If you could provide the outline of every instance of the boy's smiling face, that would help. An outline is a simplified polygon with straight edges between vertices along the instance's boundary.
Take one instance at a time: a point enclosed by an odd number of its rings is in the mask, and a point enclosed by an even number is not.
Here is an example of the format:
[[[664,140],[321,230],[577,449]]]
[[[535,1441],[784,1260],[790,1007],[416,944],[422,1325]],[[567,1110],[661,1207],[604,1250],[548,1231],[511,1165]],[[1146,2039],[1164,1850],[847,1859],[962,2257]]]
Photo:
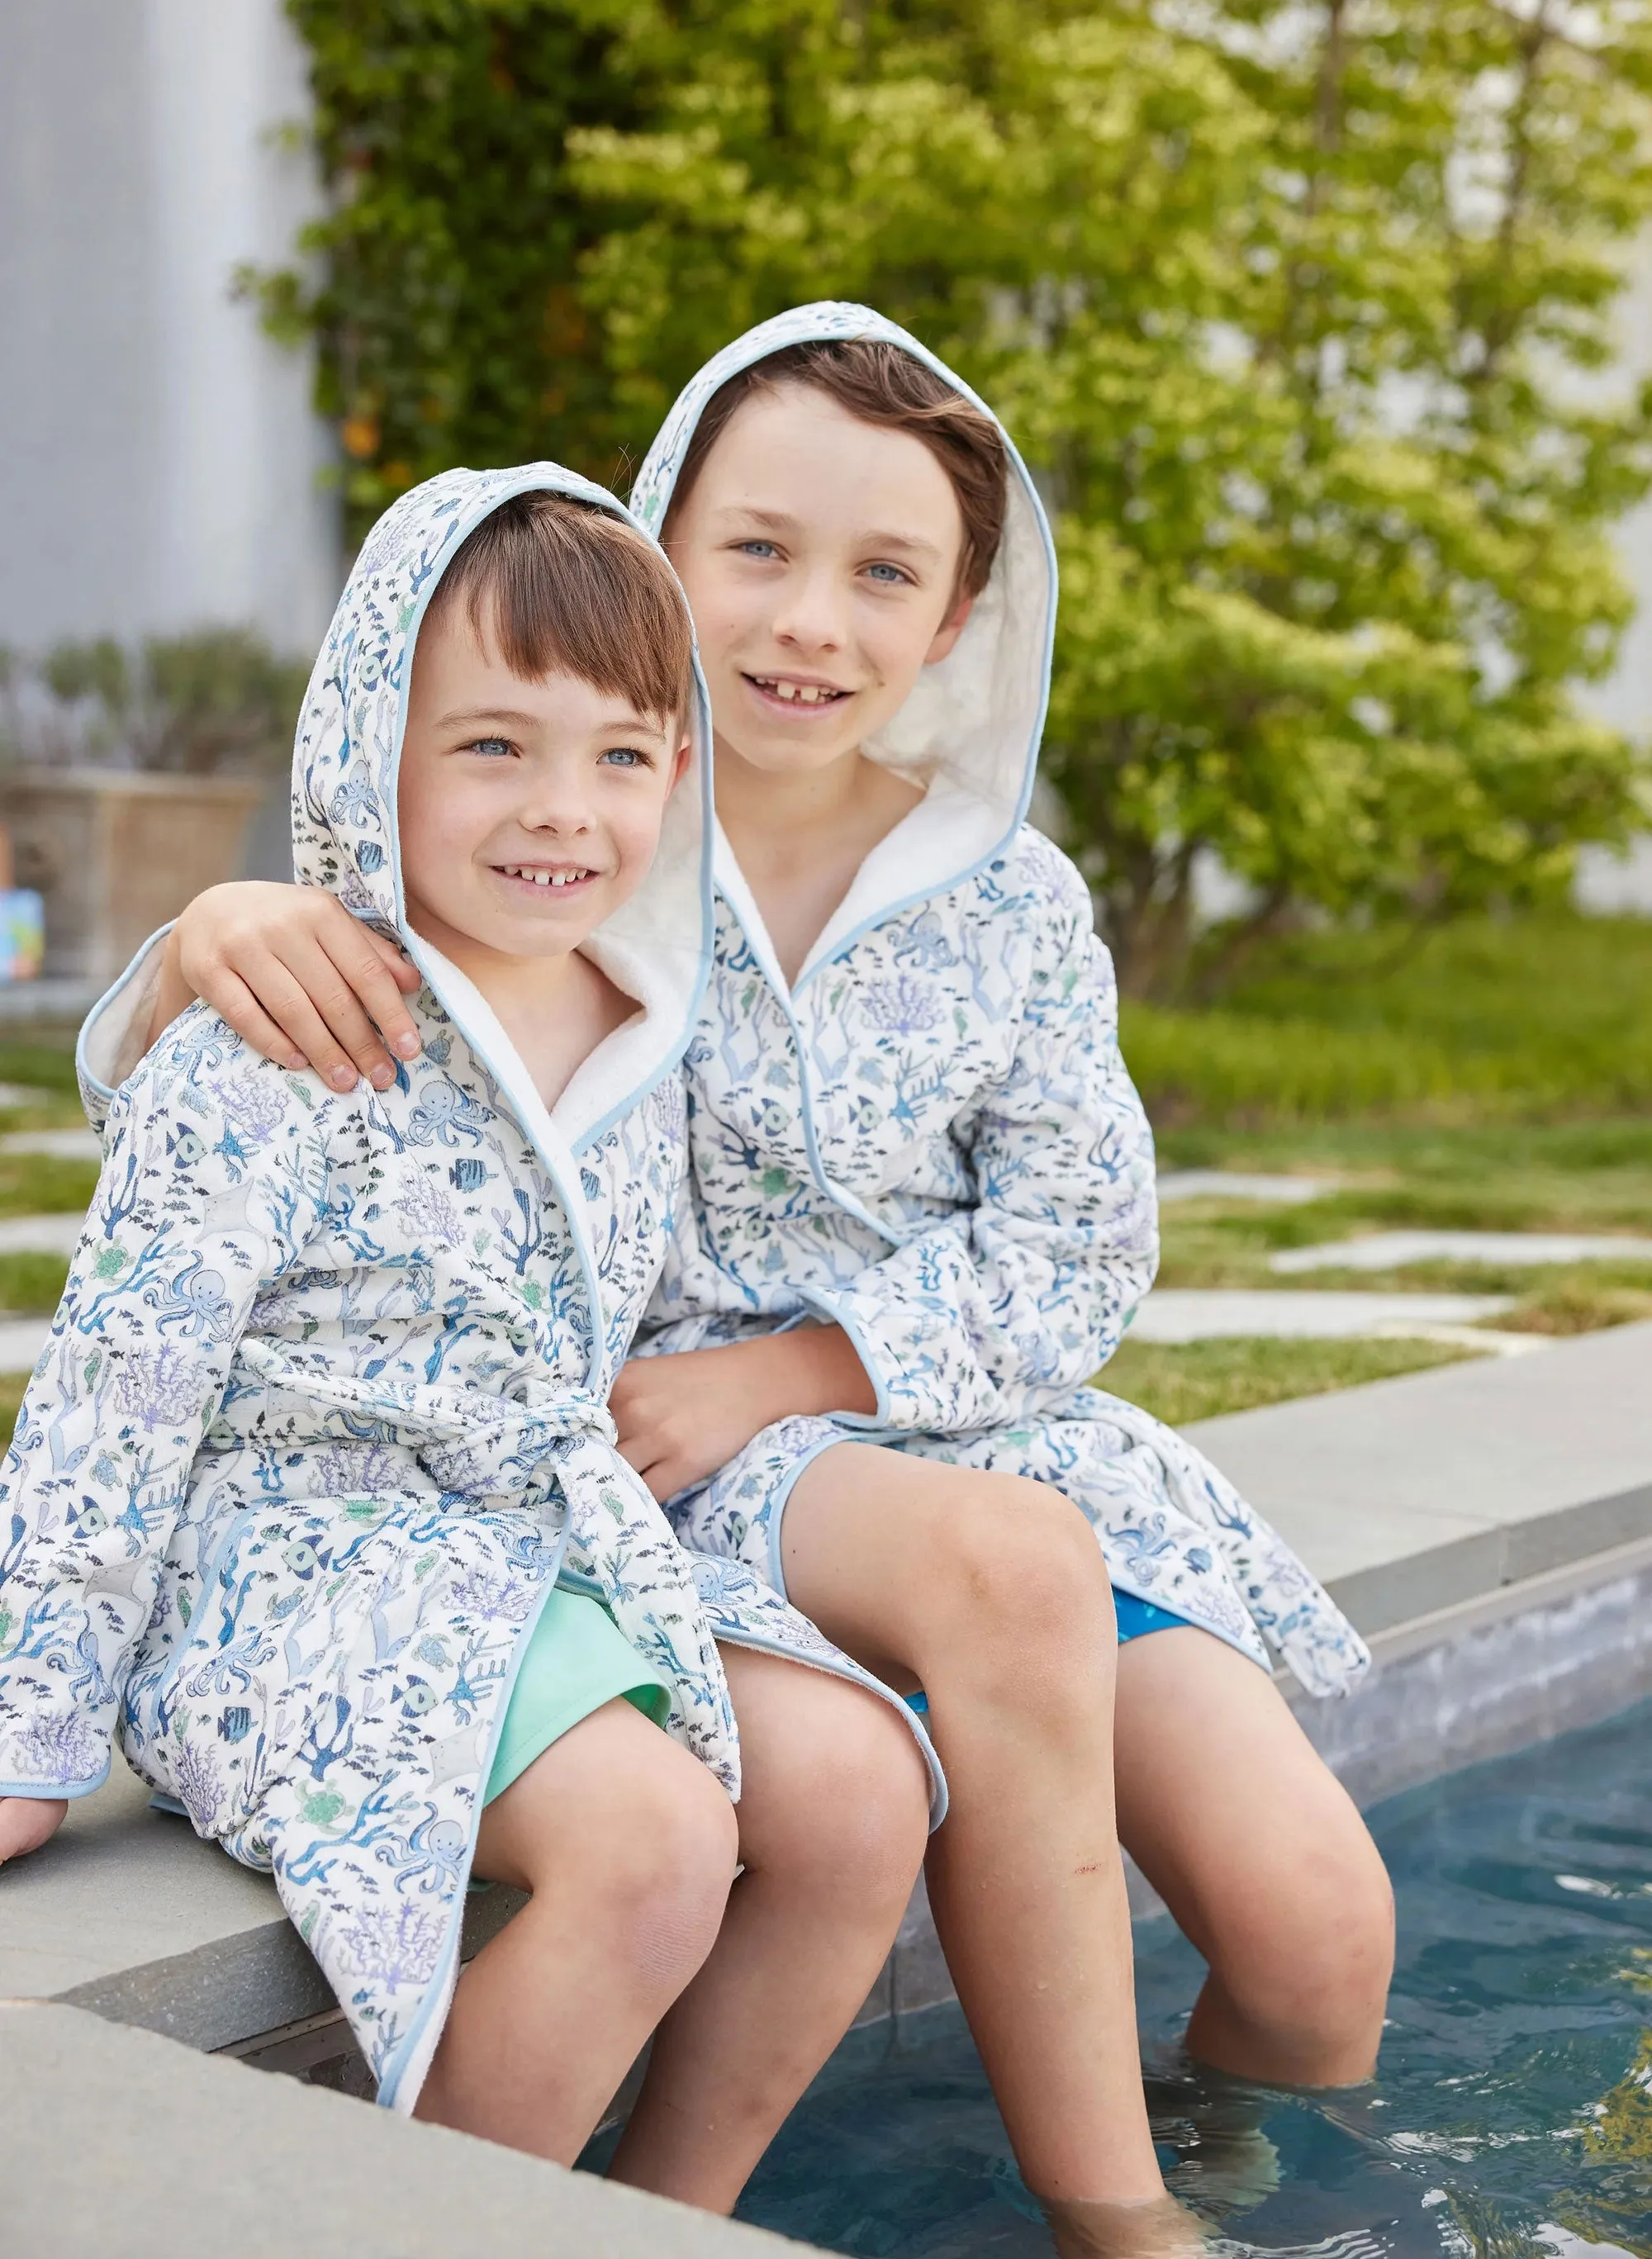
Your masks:
[[[416,645],[398,782],[398,826],[407,914],[414,930],[461,965],[474,962],[478,949],[510,959],[558,957],[575,948],[637,888],[655,859],[667,799],[689,756],[684,731],[675,719],[641,715],[623,697],[564,673],[529,681],[511,671],[459,606],[428,618]]]
[[[908,433],[861,422],[817,388],[788,381],[745,398],[712,446],[682,507],[670,523],[666,547],[688,595],[711,698],[719,751],[768,772],[822,769],[857,749],[901,709],[925,666],[947,656],[970,614],[970,601],[955,594],[965,528],[951,482],[931,450]]]

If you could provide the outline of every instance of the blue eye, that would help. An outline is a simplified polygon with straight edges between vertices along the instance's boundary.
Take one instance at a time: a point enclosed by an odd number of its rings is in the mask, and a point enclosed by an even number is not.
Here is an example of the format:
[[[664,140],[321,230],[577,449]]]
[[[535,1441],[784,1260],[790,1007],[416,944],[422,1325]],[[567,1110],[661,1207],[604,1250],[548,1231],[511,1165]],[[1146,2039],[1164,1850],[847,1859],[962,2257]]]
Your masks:
[[[771,559],[778,554],[775,545],[765,540],[754,538],[737,544],[741,553]]]
[[[899,568],[884,561],[872,565],[867,569],[871,574],[880,577],[880,585],[909,585],[909,576]]]
[[[648,756],[638,749],[629,747],[609,748],[602,755],[601,759],[625,767],[637,767],[648,765]]]
[[[510,742],[502,738],[488,737],[472,741],[462,749],[490,758],[509,757],[513,750]]]

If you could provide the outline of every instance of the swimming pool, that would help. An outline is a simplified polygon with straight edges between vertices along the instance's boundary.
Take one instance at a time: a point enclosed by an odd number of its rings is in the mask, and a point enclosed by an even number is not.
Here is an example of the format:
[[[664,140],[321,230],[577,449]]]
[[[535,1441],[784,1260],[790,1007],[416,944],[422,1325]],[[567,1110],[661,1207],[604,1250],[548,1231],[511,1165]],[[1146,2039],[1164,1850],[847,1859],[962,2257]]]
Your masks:
[[[1448,1778],[1377,1806],[1371,1819],[1395,1879],[1399,1916],[1399,1963],[1378,2077],[1371,2088],[1316,2099],[1218,2083],[1192,2070],[1177,2049],[1203,1964],[1165,1922],[1139,1930],[1138,1999],[1155,2130],[1174,2186],[1213,2203],[1229,2249],[1322,2254],[1335,2259],[1556,2259],[1593,2247],[1652,2259],[1652,1702],[1604,1725]],[[1044,2259],[1050,2247],[1020,2186],[980,2068],[955,2010],[936,2010],[909,2026],[897,2048],[818,2083],[758,2172],[738,2215],[837,2251],[887,2259]]]

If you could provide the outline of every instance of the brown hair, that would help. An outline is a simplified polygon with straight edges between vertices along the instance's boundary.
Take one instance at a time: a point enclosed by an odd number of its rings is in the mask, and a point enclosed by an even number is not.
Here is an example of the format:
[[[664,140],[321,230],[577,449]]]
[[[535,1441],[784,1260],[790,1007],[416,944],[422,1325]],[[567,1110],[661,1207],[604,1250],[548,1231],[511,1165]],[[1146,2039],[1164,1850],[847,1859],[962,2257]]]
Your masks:
[[[462,602],[477,639],[489,638],[512,672],[530,681],[561,671],[630,702],[639,713],[669,719],[687,711],[691,673],[692,628],[681,588],[660,550],[609,511],[548,490],[515,495],[484,518],[459,545],[431,598],[427,619]]]
[[[955,593],[974,596],[985,587],[1001,538],[1007,501],[1008,453],[1000,427],[914,354],[883,338],[858,338],[814,341],[789,346],[740,372],[718,388],[702,411],[680,469],[665,525],[685,502],[713,446],[742,403],[755,393],[796,382],[822,390],[859,421],[908,432],[928,446],[951,480],[963,519],[964,537]]]

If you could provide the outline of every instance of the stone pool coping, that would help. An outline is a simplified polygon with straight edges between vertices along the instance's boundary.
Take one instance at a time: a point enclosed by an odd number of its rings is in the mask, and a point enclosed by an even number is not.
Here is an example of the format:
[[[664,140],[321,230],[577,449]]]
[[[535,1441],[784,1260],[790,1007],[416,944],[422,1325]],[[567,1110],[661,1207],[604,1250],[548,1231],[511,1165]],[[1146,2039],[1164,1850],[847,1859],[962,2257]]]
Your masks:
[[[1306,1728],[1362,1803],[1613,1712],[1652,1690],[1652,1323],[1562,1343],[1539,1359],[1458,1365],[1202,1423],[1189,1431],[1278,1525],[1371,1638],[1378,1667],[1364,1688],[1341,1704],[1291,1696]],[[47,1849],[0,1873],[0,1996],[56,2001],[209,2050],[228,2050],[299,2071],[339,2053],[337,2012],[317,1968],[281,1913],[273,1885],[195,1839],[185,1822],[149,1811],[142,1786],[119,1764],[103,1791],[79,1804]],[[951,1992],[921,1889],[859,2021],[865,2025],[933,2006]],[[494,1890],[472,1900],[466,1939],[472,1951],[515,1910],[512,1893]],[[1133,1902],[1145,1914],[1157,1903],[1133,1876]]]
[[[1367,1635],[1652,1535],[1652,1321],[1557,1342],[1539,1358],[1469,1362],[1200,1422],[1186,1433],[1273,1523]]]
[[[448,2258],[451,2254],[529,2251],[541,2259],[775,2259],[811,2248],[436,2127],[418,2125],[297,2080],[262,2078],[240,2066],[64,2006],[0,2002],[0,2168],[5,2249],[67,2259],[216,2259],[228,2250],[245,2259]],[[175,2171],[163,2171],[169,2144],[180,2149]]]

